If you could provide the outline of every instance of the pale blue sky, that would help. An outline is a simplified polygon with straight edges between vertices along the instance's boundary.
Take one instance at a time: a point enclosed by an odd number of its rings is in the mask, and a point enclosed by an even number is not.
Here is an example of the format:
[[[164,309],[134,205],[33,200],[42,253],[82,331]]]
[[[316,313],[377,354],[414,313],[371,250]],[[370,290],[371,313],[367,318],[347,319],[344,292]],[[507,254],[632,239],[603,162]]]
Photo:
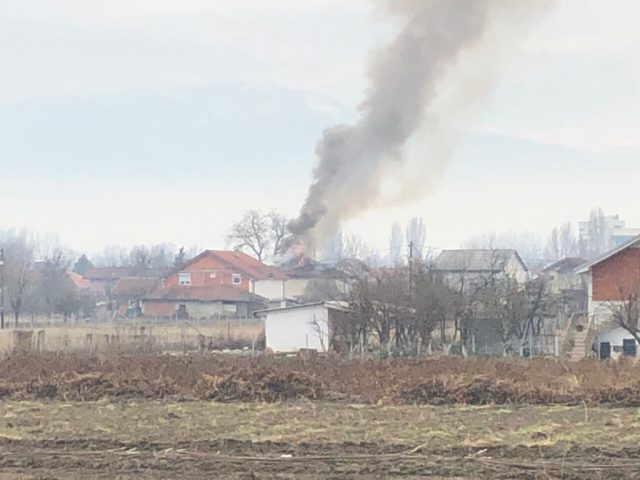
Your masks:
[[[42,231],[59,233],[63,241],[78,250],[96,250],[107,244],[163,241],[221,248],[228,225],[247,208],[274,208],[294,216],[304,197],[314,162],[313,149],[323,127],[353,120],[366,83],[364,75],[370,49],[382,45],[394,29],[366,0],[304,0],[113,0],[106,2],[83,0],[4,0],[0,9],[0,161],[0,222],[6,226],[28,226]],[[416,139],[407,172],[421,174],[437,187],[407,202],[381,205],[345,226],[383,250],[386,246],[390,222],[421,214],[426,219],[430,244],[441,247],[455,246],[469,236],[492,230],[530,230],[541,233],[563,220],[578,220],[599,204],[640,226],[636,190],[640,174],[640,34],[637,28],[640,4],[633,0],[560,0],[511,45],[497,45],[502,54],[489,94],[461,117],[451,116],[449,127],[461,133],[451,145],[453,156],[443,174],[421,170],[420,159],[429,154]],[[489,59],[480,55],[461,68],[460,79],[482,76]]]

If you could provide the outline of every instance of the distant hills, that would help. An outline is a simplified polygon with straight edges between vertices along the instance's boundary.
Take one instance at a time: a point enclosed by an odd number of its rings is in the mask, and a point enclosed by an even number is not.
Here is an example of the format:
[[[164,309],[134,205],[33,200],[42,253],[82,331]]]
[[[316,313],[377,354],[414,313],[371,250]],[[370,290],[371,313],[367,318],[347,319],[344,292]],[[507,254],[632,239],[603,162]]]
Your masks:
[[[352,120],[356,112],[319,95],[272,86],[251,87],[235,84],[217,84],[163,91],[140,90],[86,97],[40,98],[22,102],[0,104],[0,155],[5,175],[47,177],[94,177],[108,180],[136,182],[153,179],[172,182],[195,181],[214,184],[218,180],[256,181],[268,179],[307,180],[314,161],[313,149],[322,130],[328,126]],[[567,176],[577,172],[595,172],[612,168],[638,170],[639,149],[622,149],[595,155],[559,145],[548,145],[511,137],[484,133],[471,133],[463,136],[455,148],[454,159],[446,174],[473,178],[478,175],[521,175],[541,171]]]

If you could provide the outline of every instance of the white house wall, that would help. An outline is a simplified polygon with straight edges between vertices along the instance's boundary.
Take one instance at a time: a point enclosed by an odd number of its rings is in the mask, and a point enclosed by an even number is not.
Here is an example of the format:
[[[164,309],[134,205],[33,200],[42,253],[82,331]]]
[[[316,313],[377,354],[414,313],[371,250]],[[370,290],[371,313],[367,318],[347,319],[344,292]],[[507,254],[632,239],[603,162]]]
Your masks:
[[[285,298],[289,298],[293,299],[301,297],[303,294],[310,279],[296,278],[287,280],[284,287],[285,291]]]
[[[517,282],[522,284],[526,282],[528,278],[528,273],[523,267],[521,262],[514,255],[510,259],[505,267],[505,271],[510,277],[514,278]]]
[[[266,314],[265,324],[266,346],[275,353],[294,352],[307,348],[323,352],[328,350],[329,329],[328,324],[328,311],[326,307],[321,305],[310,307],[271,311]]]
[[[254,288],[254,293],[270,300],[278,300],[286,298],[285,293],[285,280],[266,279],[262,280],[255,281]]]
[[[610,344],[611,350],[611,358],[615,359],[621,357],[622,355],[623,340],[635,340],[633,336],[628,331],[621,327],[617,327],[599,334],[597,338],[597,347],[599,353],[600,345],[601,343],[606,342]]]

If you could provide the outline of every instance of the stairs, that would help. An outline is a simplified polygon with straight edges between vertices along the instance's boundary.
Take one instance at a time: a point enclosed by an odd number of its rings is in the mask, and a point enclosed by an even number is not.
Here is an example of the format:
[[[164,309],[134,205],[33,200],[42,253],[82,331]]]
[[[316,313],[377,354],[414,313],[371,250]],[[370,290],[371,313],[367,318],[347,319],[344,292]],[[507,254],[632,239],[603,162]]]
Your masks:
[[[586,342],[587,337],[589,332],[587,328],[585,328],[581,331],[575,330],[574,337],[574,345],[572,349],[569,353],[569,359],[573,361],[577,361],[585,358],[588,352]]]

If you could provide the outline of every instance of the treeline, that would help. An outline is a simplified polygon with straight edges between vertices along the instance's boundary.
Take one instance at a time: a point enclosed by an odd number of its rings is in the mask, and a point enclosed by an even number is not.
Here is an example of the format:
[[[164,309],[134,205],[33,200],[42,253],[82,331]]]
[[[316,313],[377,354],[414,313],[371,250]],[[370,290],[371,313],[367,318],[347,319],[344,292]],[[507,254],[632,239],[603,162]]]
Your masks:
[[[445,279],[440,272],[432,270],[428,264],[421,263],[406,267],[373,271],[354,280],[348,293],[334,298],[344,300],[349,303],[349,312],[337,316],[333,324],[332,338],[326,340],[343,354],[354,354],[379,350],[391,354],[413,355],[428,354],[435,348],[449,352],[454,345],[465,355],[475,350],[473,334],[479,328],[501,340],[504,354],[522,354],[529,339],[539,336],[550,322],[555,322],[559,309],[566,305],[565,300],[552,293],[548,280],[544,277],[529,280],[522,285],[503,273],[479,276],[472,279],[464,272],[459,277]]]
[[[66,319],[72,316],[90,316],[96,307],[96,300],[88,289],[78,288],[77,282],[83,281],[72,274],[85,275],[95,266],[106,266],[131,267],[133,273],[143,274],[147,272],[160,275],[164,272],[179,266],[198,253],[196,248],[178,248],[170,244],[142,245],[131,247],[111,246],[98,253],[91,256],[74,252],[63,245],[53,236],[40,236],[27,230],[0,230],[0,317],[10,316],[16,326],[23,315],[43,315],[49,317],[60,315]]]

